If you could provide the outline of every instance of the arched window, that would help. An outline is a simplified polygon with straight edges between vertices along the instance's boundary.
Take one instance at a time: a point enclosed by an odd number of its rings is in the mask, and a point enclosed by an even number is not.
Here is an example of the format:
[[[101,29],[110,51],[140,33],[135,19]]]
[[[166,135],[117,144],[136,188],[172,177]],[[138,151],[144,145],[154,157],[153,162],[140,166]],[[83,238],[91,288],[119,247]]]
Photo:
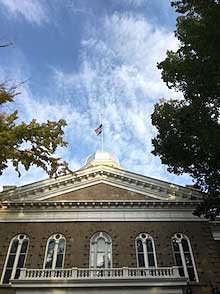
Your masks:
[[[93,268],[111,268],[112,266],[112,242],[111,238],[107,233],[103,232],[97,232],[91,237],[90,244],[90,267]]]
[[[2,283],[4,284],[8,284],[10,279],[18,279],[19,277],[21,268],[23,268],[25,263],[28,247],[29,240],[26,235],[22,234],[19,234],[12,239],[10,243],[6,260],[2,276]]]
[[[44,263],[44,268],[54,269],[57,268],[63,268],[64,263],[65,247],[65,239],[63,235],[58,233],[53,235],[48,239],[47,243],[45,256]]]
[[[137,261],[138,267],[145,267],[147,268],[152,267],[156,267],[157,265],[156,259],[155,248],[153,239],[149,234],[145,233],[141,233],[137,236],[136,241],[136,247]]]
[[[178,267],[179,272],[180,276],[184,276],[189,278],[189,281],[198,281],[198,276],[196,270],[196,268],[191,247],[190,242],[187,236],[181,233],[176,233],[172,239],[172,244],[175,261],[175,262]]]

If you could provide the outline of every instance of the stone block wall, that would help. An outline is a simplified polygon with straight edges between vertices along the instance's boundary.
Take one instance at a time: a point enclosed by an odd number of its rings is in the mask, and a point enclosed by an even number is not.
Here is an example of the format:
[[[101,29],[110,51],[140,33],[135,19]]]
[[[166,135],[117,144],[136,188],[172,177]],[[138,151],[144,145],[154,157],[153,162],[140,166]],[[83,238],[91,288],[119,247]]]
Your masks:
[[[190,240],[199,278],[199,285],[193,286],[195,293],[207,294],[211,293],[210,286],[212,284],[220,287],[220,261],[219,242],[213,240],[208,222],[71,222],[65,223],[0,223],[0,276],[1,276],[10,241],[16,235],[22,233],[26,234],[30,239],[28,252],[25,267],[30,268],[42,268],[43,264],[47,240],[53,233],[62,233],[66,239],[66,251],[64,268],[69,268],[74,267],[85,268],[89,268],[89,252],[90,238],[95,232],[104,231],[108,233],[112,238],[113,267],[137,267],[135,244],[135,238],[140,232],[145,232],[151,235],[154,239],[158,266],[161,267],[175,265],[171,244],[171,239],[174,234],[178,232],[186,234]],[[3,288],[0,288],[0,293],[4,293]]]

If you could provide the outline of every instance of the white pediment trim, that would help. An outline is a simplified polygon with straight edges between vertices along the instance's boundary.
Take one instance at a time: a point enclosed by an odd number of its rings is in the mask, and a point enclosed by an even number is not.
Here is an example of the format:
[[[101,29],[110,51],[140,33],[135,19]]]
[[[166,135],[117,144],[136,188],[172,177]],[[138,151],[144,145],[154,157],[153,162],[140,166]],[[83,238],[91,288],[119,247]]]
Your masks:
[[[78,185],[72,185],[74,186],[67,188],[69,189],[60,189],[56,192],[52,194],[49,191],[48,195],[43,195],[45,196],[33,198],[33,200],[47,200],[51,198],[51,199],[58,196],[66,194],[72,192],[89,187],[91,187],[100,184],[104,184],[118,188],[128,191],[134,192],[145,196],[153,199],[162,200],[169,200],[170,198],[169,196],[165,197],[160,196],[149,192],[144,189],[139,188],[138,190],[137,188],[130,186],[126,185],[122,185],[124,184],[120,182],[117,183],[107,178],[105,179],[98,179],[90,181],[84,182],[86,183],[81,183]],[[103,194],[103,199],[105,199],[105,197]]]
[[[15,189],[0,193],[0,198],[2,201],[7,200],[42,200],[51,198],[56,196],[74,191],[100,183],[104,183],[127,190],[129,190],[152,198],[165,200],[167,199],[176,201],[183,200],[201,199],[201,195],[199,192],[189,188],[176,185],[170,183],[140,175],[127,171],[111,167],[100,165],[101,166],[92,167],[62,176],[41,181],[31,184],[19,187]]]

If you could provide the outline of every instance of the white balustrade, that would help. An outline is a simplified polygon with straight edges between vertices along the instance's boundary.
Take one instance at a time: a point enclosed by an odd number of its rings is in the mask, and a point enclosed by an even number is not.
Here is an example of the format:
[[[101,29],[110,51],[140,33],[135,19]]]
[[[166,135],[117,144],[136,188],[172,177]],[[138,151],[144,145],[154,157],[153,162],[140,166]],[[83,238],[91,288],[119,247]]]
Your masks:
[[[73,276],[72,269],[31,269],[22,269],[20,275],[19,279],[29,280],[33,280],[48,279],[65,279],[72,278]]]
[[[98,279],[151,279],[155,278],[160,279],[175,278],[180,278],[179,273],[177,267],[150,268],[132,268],[124,267],[122,268],[82,268],[60,269],[22,269],[20,275],[19,280],[44,280],[59,279],[66,280]]]

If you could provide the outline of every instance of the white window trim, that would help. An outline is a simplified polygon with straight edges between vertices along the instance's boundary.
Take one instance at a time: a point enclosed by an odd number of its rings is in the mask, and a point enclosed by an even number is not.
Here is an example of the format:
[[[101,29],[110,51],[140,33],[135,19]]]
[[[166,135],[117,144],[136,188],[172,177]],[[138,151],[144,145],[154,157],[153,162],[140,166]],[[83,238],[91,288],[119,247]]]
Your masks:
[[[110,269],[112,266],[112,241],[111,237],[108,233],[104,232],[96,232],[95,235],[94,233],[90,239],[90,247],[89,264],[90,269],[95,267],[92,267],[92,254],[94,254],[94,263],[96,263],[96,268],[97,266],[97,243],[100,238],[104,239],[105,241],[109,246],[109,251],[107,248],[105,252],[105,256],[107,259],[109,252],[110,254]],[[107,261],[106,259],[105,263],[105,265]]]
[[[64,266],[65,257],[66,249],[66,239],[63,234],[59,233],[55,233],[48,238],[45,253],[43,267],[45,269],[56,269],[56,264],[58,252],[58,246],[60,239],[64,239],[65,243],[63,255],[62,266],[61,268],[65,267]],[[46,260],[47,258],[48,248],[50,240],[54,240],[55,241],[54,252],[53,256],[52,267],[50,268],[46,268]],[[56,239],[56,235],[60,235],[60,238],[58,239]]]
[[[145,233],[141,232],[143,233],[139,233],[135,240],[136,256],[137,263],[137,267],[139,267],[138,256],[137,240],[141,240],[143,244],[144,260],[145,264],[145,268],[157,268],[157,260],[155,246],[153,237],[147,233]],[[148,255],[146,241],[148,239],[150,239],[152,242],[153,251],[154,257],[155,265],[154,267],[150,266],[149,265]],[[144,239],[142,238],[141,234],[145,234],[146,236],[146,238]]]
[[[195,262],[193,253],[190,240],[189,239],[185,234],[180,233],[176,233],[172,239],[173,242],[174,238],[179,245],[181,258],[183,266],[184,273],[185,277],[189,278],[186,261],[182,244],[182,238],[185,238],[187,241],[189,247],[191,259],[192,259],[192,263],[194,271],[195,277],[195,282],[199,282],[198,275]],[[181,235],[181,238],[178,238],[177,236],[178,234]],[[173,244],[172,247],[173,254],[174,256]],[[176,263],[175,255],[174,258],[174,259]],[[189,282],[191,282],[190,280]]]
[[[24,264],[25,266],[28,251],[29,247],[29,239],[26,234],[22,234],[22,233],[13,237],[10,242],[8,249],[7,255],[4,263],[4,267],[2,272],[1,283],[2,284],[3,284],[4,276],[5,276],[6,268],[8,261],[11,250],[11,247],[14,240],[17,239],[18,241],[18,246],[16,252],[16,254],[13,265],[11,276],[9,280],[9,285],[10,283],[10,279],[14,279],[17,268],[19,257],[20,257],[21,249],[23,242],[26,239],[28,239],[28,244],[27,249],[25,255]],[[23,239],[18,238],[21,236],[24,236]]]

